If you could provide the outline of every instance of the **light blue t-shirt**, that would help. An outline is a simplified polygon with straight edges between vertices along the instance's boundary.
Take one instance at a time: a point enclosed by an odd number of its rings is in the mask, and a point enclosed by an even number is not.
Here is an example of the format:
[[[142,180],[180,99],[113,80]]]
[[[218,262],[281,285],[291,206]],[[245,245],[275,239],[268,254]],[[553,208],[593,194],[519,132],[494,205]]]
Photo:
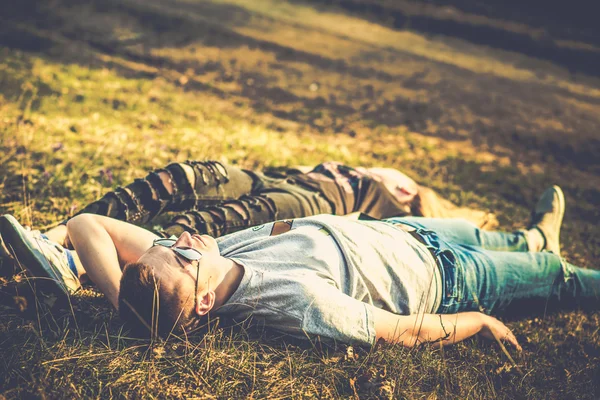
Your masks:
[[[372,308],[376,307],[398,314],[433,313],[439,307],[441,280],[437,264],[427,249],[409,234],[393,225],[382,221],[359,221],[327,215],[320,216],[273,222],[228,235],[217,239],[222,256],[232,259],[244,267],[244,275],[239,286],[228,301],[216,311],[216,315],[225,314],[237,320],[252,318],[253,322],[277,329],[299,337],[311,338],[315,336],[350,343],[374,344],[375,336]]]

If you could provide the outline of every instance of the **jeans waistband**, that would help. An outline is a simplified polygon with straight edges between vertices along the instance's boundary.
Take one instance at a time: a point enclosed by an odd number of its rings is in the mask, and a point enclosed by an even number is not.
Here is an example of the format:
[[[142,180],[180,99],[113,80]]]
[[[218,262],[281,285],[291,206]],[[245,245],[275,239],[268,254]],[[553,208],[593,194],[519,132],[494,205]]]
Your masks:
[[[437,236],[434,232],[425,230],[403,222],[388,220],[388,222],[393,224],[398,228],[408,233],[428,251],[432,258],[435,264],[433,271],[433,276],[435,291],[435,302],[434,306],[430,312],[436,312],[439,308],[443,300],[443,296],[445,287],[444,270],[444,259],[440,255],[438,250],[439,246],[434,242],[437,242]],[[436,240],[432,240],[428,236],[429,232],[434,235]]]
[[[458,280],[461,278],[454,253],[445,241],[441,240],[436,232],[403,222],[400,222],[401,228],[408,233],[427,248],[437,265],[439,273],[439,278],[438,295],[440,302],[438,305],[438,311],[447,306],[449,302],[461,298],[460,287]]]

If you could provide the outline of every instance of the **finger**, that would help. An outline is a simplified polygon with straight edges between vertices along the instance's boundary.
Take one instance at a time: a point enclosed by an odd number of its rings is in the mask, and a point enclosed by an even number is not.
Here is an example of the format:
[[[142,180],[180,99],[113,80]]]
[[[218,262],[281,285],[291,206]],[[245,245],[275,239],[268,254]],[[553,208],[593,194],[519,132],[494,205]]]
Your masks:
[[[504,339],[504,341],[510,342],[509,343],[512,345],[518,350],[521,351],[522,349],[523,348],[519,345],[518,341],[512,331],[508,330]]]

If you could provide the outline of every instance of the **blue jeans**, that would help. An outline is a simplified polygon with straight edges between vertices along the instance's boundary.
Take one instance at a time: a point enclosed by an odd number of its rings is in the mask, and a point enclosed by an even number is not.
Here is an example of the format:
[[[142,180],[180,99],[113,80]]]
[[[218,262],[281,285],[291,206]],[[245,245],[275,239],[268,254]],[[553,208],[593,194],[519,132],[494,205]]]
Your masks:
[[[568,263],[555,254],[547,252],[529,252],[524,233],[519,231],[511,233],[484,231],[467,221],[460,219],[435,219],[411,217],[389,219],[416,228],[417,232],[436,257],[441,265],[443,281],[442,301],[438,312],[447,314],[465,311],[479,311],[489,314],[518,310],[527,312],[542,311],[549,307],[563,307],[584,306],[600,309],[600,271],[576,267]]]

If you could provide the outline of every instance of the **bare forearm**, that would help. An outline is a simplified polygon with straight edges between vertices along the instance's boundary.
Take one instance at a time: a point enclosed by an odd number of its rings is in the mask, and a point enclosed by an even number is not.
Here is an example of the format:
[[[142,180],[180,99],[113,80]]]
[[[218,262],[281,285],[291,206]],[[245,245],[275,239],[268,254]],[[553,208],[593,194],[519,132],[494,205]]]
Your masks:
[[[489,339],[500,341],[506,341],[520,350],[518,342],[511,330],[500,321],[493,317],[477,312],[466,312],[454,314],[429,314],[397,315],[381,309],[372,309],[375,322],[376,337],[394,343],[399,343],[409,348],[422,343],[438,343],[442,345],[454,344],[474,335],[479,334]]]
[[[465,312],[454,314],[433,314],[415,315],[415,326],[412,332],[417,344],[433,342],[443,345],[454,344],[477,334],[483,329],[485,321],[485,315],[478,312]]]
[[[121,268],[128,263],[137,261],[141,255],[151,247],[153,240],[158,236],[147,230],[126,222],[107,217],[90,214],[81,214],[70,220],[67,225],[70,240],[76,235],[87,236],[91,238],[94,236],[88,234],[88,226],[93,226],[106,232],[110,237],[115,247]],[[76,225],[80,229],[75,233],[74,228]]]
[[[107,298],[116,309],[118,306],[118,300],[119,284],[121,276],[121,270],[115,246],[110,236],[102,226],[93,220],[73,219],[68,226],[68,234],[73,245],[89,278]]]
[[[82,214],[75,217],[68,222],[67,227],[69,238],[80,258],[82,264],[89,277],[106,296],[113,305],[117,308],[119,287],[122,266],[130,262],[135,262],[151,245],[155,235],[148,231],[128,223],[101,216],[88,214]]]
[[[376,331],[378,337],[393,343],[399,343],[409,347],[422,343],[435,342],[445,345],[458,342],[476,334],[482,329],[484,320],[483,314],[476,312],[469,312],[454,314],[416,314],[403,316],[392,314],[382,310],[375,310]]]

